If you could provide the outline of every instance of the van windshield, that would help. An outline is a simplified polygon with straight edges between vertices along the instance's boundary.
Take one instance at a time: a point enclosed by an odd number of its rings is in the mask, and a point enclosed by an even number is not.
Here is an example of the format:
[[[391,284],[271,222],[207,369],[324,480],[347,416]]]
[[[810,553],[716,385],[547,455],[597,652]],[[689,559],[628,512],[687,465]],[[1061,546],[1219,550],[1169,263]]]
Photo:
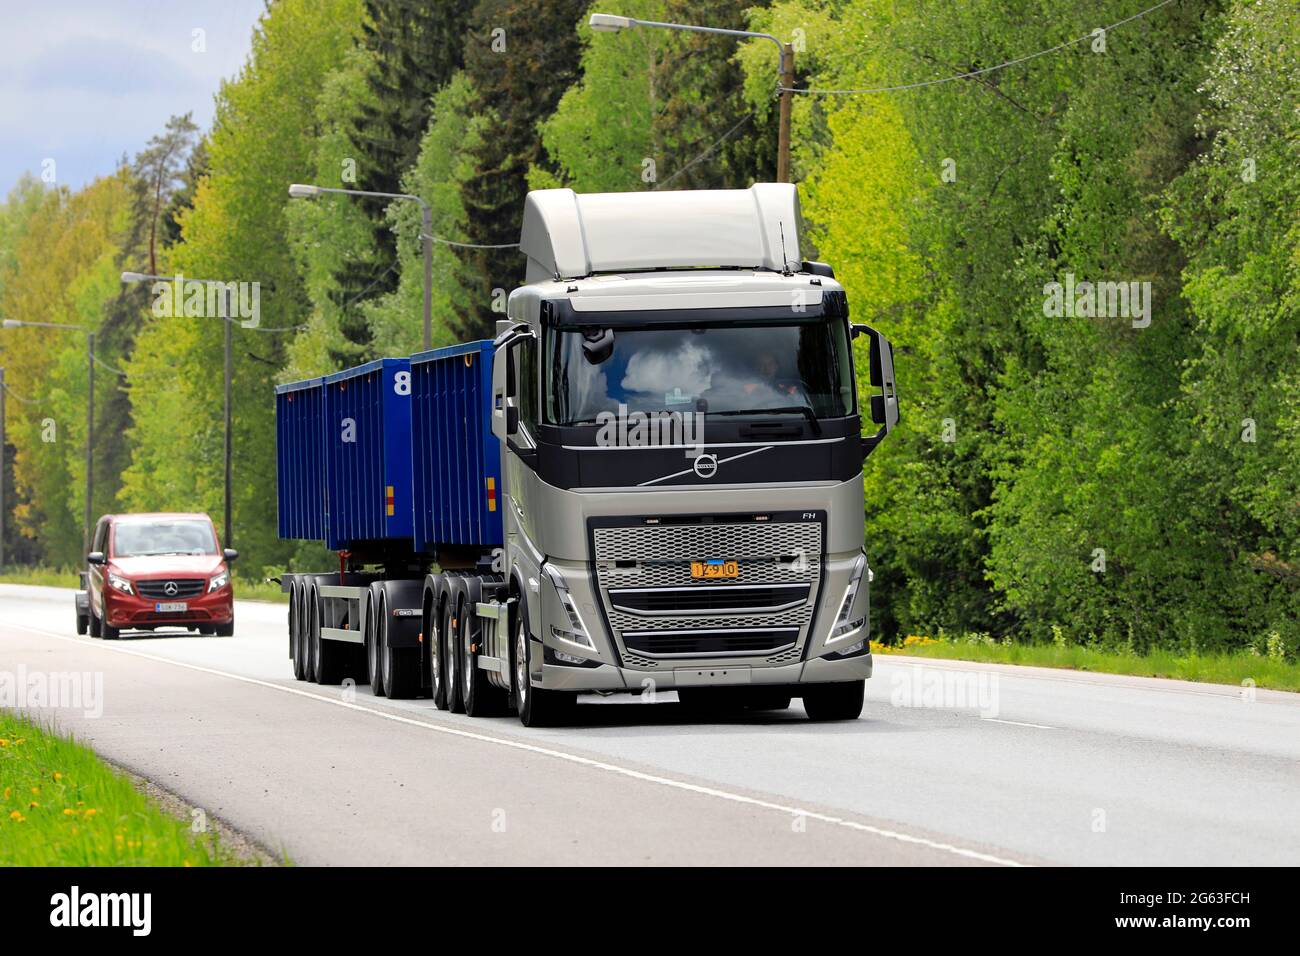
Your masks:
[[[199,519],[160,519],[155,521],[132,521],[115,523],[113,534],[113,557],[134,557],[160,555],[216,555],[216,542],[210,523]]]
[[[810,415],[820,418],[839,418],[854,414],[854,385],[846,324],[841,318],[785,324],[662,326],[615,329],[612,350],[594,363],[584,349],[583,330],[548,329],[546,401],[547,422],[556,425],[595,424],[602,411],[617,414],[621,404],[630,412],[704,412],[710,415]]]

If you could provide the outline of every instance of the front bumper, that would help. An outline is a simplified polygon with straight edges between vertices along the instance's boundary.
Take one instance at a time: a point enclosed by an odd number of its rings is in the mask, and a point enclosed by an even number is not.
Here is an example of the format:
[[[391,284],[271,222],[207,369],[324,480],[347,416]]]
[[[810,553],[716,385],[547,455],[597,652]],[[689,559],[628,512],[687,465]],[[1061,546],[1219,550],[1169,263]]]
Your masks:
[[[542,664],[541,687],[554,690],[588,692],[592,691],[641,692],[651,687],[655,690],[674,690],[678,687],[788,685],[851,681],[871,678],[873,666],[872,654],[868,651],[860,655],[840,660],[822,658],[781,666],[754,667],[739,663],[704,666],[679,665],[650,672],[604,664],[593,667],[570,666],[548,663]]]
[[[228,585],[214,593],[184,598],[187,608],[184,612],[160,612],[156,610],[157,601],[133,594],[129,595],[106,587],[104,597],[106,608],[105,619],[111,626],[124,629],[170,626],[182,626],[230,624],[233,620],[233,593]]]

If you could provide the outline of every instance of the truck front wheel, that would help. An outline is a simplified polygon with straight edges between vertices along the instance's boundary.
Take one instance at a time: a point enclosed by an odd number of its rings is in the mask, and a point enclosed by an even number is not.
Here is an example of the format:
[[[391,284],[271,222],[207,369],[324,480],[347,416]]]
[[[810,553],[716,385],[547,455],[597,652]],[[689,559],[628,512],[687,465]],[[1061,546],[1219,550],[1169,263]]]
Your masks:
[[[814,721],[826,721],[855,720],[860,716],[864,703],[865,680],[807,685],[802,692],[804,708],[809,718]]]
[[[533,687],[530,682],[531,664],[531,643],[522,607],[514,622],[515,631],[512,643],[511,661],[515,706],[522,724],[529,727],[550,726],[560,722],[569,715],[576,704],[576,698],[574,694]]]

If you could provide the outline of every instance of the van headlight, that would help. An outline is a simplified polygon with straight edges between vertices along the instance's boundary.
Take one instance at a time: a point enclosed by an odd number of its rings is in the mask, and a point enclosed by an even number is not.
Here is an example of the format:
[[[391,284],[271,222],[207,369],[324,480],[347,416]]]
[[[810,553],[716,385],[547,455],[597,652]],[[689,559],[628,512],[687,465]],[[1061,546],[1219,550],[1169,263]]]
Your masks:
[[[865,555],[859,555],[844,594],[832,633],[826,643],[830,644],[838,640],[844,639],[864,626],[866,622],[865,617],[850,619],[866,565]]]
[[[120,576],[110,571],[107,576],[109,585],[113,588],[125,594],[134,594],[131,582],[126,578]]]
[[[593,642],[577,608],[576,604],[561,574],[549,565],[543,565],[543,570],[550,580],[556,592],[559,602],[567,617],[568,630],[552,625],[550,634],[556,638],[594,649]]]
[[[223,571],[211,579],[208,588],[208,593],[218,590],[228,584],[229,580],[229,571]]]

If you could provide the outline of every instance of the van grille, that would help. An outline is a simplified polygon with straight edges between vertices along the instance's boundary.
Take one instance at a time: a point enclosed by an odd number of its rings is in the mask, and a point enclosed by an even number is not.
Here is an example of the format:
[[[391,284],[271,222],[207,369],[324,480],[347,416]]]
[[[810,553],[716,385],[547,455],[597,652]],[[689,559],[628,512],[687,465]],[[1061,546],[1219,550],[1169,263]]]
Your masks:
[[[205,579],[160,579],[134,582],[141,597],[157,600],[167,600],[193,597],[201,594],[205,583]],[[176,585],[174,593],[167,588],[169,584]]]

